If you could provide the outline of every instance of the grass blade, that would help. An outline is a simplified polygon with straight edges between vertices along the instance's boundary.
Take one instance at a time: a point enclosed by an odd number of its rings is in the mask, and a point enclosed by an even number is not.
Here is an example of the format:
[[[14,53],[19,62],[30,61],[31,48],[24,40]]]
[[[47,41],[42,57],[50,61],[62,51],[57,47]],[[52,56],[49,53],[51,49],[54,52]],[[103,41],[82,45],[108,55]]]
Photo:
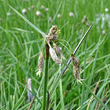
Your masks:
[[[10,6],[12,10],[18,14],[21,18],[33,28],[37,31],[44,36],[46,34],[44,32],[39,29],[39,28],[34,25],[27,19],[23,16],[17,11],[12,7]]]
[[[89,91],[98,102],[107,110],[109,110],[109,108],[96,96],[90,89],[83,80],[82,82],[81,80],[82,83]]]

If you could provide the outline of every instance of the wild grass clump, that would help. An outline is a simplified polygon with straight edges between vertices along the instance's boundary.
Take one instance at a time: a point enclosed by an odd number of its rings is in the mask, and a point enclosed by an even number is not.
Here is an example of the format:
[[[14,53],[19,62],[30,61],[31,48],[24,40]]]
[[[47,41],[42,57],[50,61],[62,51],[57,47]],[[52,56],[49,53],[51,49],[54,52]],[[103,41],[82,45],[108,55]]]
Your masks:
[[[0,17],[0,58],[0,107],[2,110],[6,110],[10,109],[15,110],[21,109],[20,110],[28,109],[41,110],[47,109],[60,110],[60,109],[65,110],[79,109],[96,110],[110,109],[110,92],[109,88],[110,82],[110,52],[109,44],[110,42],[109,38],[110,36],[109,32],[110,28],[110,8],[109,10],[110,2],[103,0],[96,0],[92,1],[84,0],[81,2],[80,0],[74,1],[75,0],[67,1],[68,0],[60,1],[55,1],[51,0],[45,1],[31,1],[27,0],[13,1],[9,1],[1,0],[0,3],[1,14]],[[89,32],[85,39],[86,33],[91,24],[93,24],[92,28]],[[73,57],[73,62],[70,61]],[[74,55],[72,58],[70,55]]]

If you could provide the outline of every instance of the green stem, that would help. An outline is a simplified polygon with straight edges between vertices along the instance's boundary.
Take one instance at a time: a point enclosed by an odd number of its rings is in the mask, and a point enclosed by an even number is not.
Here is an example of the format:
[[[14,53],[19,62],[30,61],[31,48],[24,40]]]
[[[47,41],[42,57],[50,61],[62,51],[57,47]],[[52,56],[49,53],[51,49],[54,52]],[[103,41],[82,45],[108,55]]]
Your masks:
[[[83,84],[89,91],[95,98],[106,110],[109,110],[109,108],[97,97],[90,89],[86,84],[84,81],[81,81]]]
[[[43,102],[42,109],[43,110],[47,109],[46,108],[46,104],[47,106],[46,101],[46,95],[47,91],[48,77],[48,66],[49,52],[49,47],[47,43],[46,45],[46,51],[45,64],[45,69],[44,82],[44,87],[43,96],[43,100],[42,104]]]
[[[61,78],[59,82],[60,92],[60,96],[61,106],[62,110],[66,109],[64,107],[64,105],[63,95],[62,84],[62,80]],[[59,67],[60,69],[61,70],[61,64]],[[61,71],[60,71],[60,72],[61,72]]]
[[[61,78],[59,83],[60,91],[60,96],[61,100],[60,98],[61,104],[61,108],[64,110],[64,104],[63,95],[62,84],[62,80]]]
[[[44,88],[43,97],[43,101],[42,110],[45,110],[46,106],[46,97],[47,89],[47,85],[48,73],[48,60],[46,58],[45,65],[45,70],[44,83]]]
[[[85,49],[84,62],[84,70],[83,79],[85,79],[86,69],[86,60],[87,48],[87,40],[86,42]],[[82,92],[81,103],[82,107],[85,100],[84,97],[85,99],[84,94],[85,88],[83,84],[82,87]],[[85,110],[85,108],[81,109],[84,110]]]

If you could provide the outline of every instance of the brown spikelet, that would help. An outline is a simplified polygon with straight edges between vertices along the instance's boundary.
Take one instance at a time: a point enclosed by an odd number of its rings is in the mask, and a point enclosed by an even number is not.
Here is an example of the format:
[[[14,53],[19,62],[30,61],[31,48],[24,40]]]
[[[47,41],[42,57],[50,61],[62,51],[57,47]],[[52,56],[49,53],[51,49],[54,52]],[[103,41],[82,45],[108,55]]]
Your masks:
[[[56,25],[52,26],[53,27],[49,30],[49,34],[47,36],[47,40],[50,42],[56,40],[57,40],[59,32],[61,31],[59,29],[58,31],[57,25]]]
[[[79,71],[80,73],[80,65],[78,61],[72,53],[71,56],[73,64],[73,71],[74,75],[78,82],[80,82],[81,79],[80,78]]]
[[[61,47],[58,46],[54,43],[53,43],[53,47],[58,54],[58,55],[64,59],[65,59],[63,55]]]
[[[58,64],[60,65],[61,63],[61,61],[56,54],[55,50],[50,46],[49,48],[49,52],[51,56],[51,57],[53,60],[54,61]]]
[[[44,61],[44,57],[43,53],[41,53],[38,60],[38,72],[35,74],[40,76],[41,71],[42,72]]]
[[[76,68],[73,64],[73,71],[74,75],[77,80],[80,80],[80,77],[78,68]]]
[[[80,65],[78,61],[72,53],[71,55],[72,61],[74,66],[80,70]]]

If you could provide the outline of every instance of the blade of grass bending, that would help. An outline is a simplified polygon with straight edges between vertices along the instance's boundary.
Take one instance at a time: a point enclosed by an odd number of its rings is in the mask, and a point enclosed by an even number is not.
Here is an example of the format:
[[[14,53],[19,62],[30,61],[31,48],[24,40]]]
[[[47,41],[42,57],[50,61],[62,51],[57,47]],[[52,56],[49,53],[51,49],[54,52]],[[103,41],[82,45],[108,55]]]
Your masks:
[[[81,80],[82,83],[89,91],[95,98],[106,110],[109,110],[109,108],[97,97],[90,89],[83,80],[82,82]]]
[[[84,35],[75,49],[73,53],[75,56],[75,54],[80,46],[87,35],[91,28],[92,28],[93,24],[89,27],[89,28]],[[66,66],[65,66],[60,74],[61,75],[65,72],[67,68],[71,61],[71,56],[66,64]]]
[[[45,33],[39,29],[39,28],[34,25],[28,20],[17,11],[12,7],[10,6],[11,9],[15,12],[27,23],[33,28],[41,34],[43,35],[41,36],[45,36]]]

